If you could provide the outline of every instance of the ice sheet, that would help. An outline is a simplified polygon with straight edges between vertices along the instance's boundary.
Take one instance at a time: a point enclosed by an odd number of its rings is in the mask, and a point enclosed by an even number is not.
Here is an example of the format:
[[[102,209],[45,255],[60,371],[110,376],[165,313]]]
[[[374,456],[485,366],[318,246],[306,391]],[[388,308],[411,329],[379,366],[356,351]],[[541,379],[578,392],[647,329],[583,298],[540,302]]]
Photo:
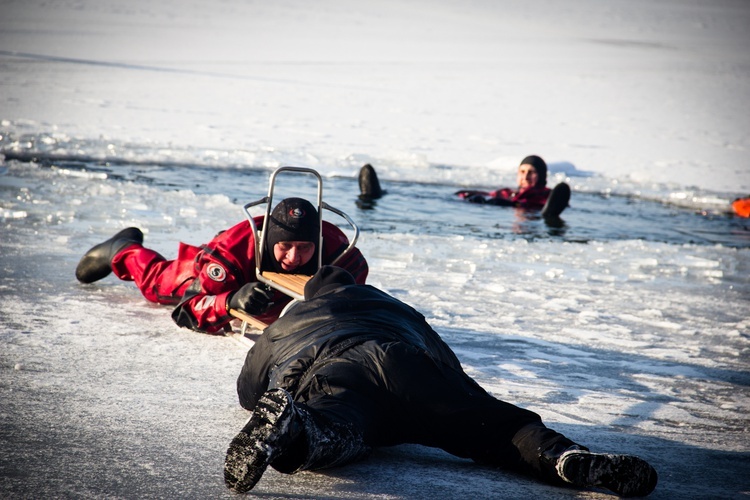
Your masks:
[[[750,192],[748,168],[750,8],[743,2],[487,2],[320,2],[314,10],[305,2],[78,1],[0,0],[0,145],[6,153],[53,159],[39,164],[6,160],[0,167],[0,473],[5,496],[126,497],[222,497],[221,467],[226,446],[248,416],[237,403],[233,385],[245,355],[242,347],[229,340],[177,329],[166,308],[146,303],[132,285],[109,278],[89,287],[77,284],[72,272],[83,251],[124,226],[140,225],[151,248],[173,257],[179,240],[200,244],[241,218],[240,205],[265,191],[266,173],[280,164],[298,164],[319,169],[334,186],[345,186],[364,162],[372,162],[392,194],[370,211],[355,208],[355,192],[330,192],[335,203],[364,225],[359,245],[370,262],[370,281],[420,310],[453,347],[469,373],[496,396],[539,412],[550,425],[597,450],[633,452],[651,460],[661,474],[654,498],[735,497],[748,494],[748,354],[750,334],[750,259],[745,226],[722,214],[733,197]],[[255,490],[261,494],[340,498],[491,497],[599,498],[605,495],[555,488],[462,461],[438,451],[408,446],[379,451],[367,462],[325,473],[288,477],[269,471]],[[512,182],[517,161],[533,152],[548,160],[553,182],[568,181],[575,189],[565,231],[556,233],[537,219],[523,220],[458,203],[450,194],[457,186],[496,187]],[[642,215],[650,200],[668,204],[680,226],[658,225]],[[415,203],[410,217],[392,217],[410,193]],[[591,225],[581,214],[610,209]],[[620,229],[631,208],[639,219]],[[691,214],[694,209],[718,213],[714,217]],[[712,235],[712,227],[737,234]]]

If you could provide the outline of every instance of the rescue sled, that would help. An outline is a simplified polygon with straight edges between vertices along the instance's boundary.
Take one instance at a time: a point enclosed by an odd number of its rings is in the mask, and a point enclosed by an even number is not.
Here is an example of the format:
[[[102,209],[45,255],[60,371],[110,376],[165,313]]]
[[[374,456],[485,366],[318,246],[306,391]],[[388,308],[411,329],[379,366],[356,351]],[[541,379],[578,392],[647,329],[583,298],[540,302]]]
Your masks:
[[[359,228],[350,217],[343,212],[329,205],[323,201],[323,183],[320,174],[311,168],[284,166],[275,170],[270,176],[268,194],[262,198],[244,205],[243,209],[250,223],[253,233],[255,244],[256,276],[257,280],[285,294],[294,299],[290,304],[304,300],[304,286],[313,275],[297,274],[283,274],[261,269],[265,247],[268,223],[274,205],[273,200],[277,178],[281,173],[288,172],[313,176],[317,183],[316,207],[318,211],[319,223],[317,262],[316,270],[322,266],[323,228],[323,210],[327,210],[341,217],[349,225],[353,235],[349,240],[349,245],[332,263],[333,265],[353,249],[359,237]],[[247,337],[247,327],[251,326],[261,331],[265,329],[268,325],[254,317],[232,308],[229,314],[243,321],[241,331],[242,337]],[[262,228],[258,229],[250,209],[265,204],[265,212]]]

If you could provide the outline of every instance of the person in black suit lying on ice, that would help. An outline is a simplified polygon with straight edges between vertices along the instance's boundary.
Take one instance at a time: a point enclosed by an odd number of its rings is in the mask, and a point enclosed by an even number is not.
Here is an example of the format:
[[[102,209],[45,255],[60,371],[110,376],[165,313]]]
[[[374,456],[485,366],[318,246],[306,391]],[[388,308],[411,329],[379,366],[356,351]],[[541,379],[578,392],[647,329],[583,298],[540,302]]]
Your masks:
[[[481,463],[528,473],[547,483],[580,487],[603,487],[623,496],[644,496],[656,488],[657,472],[645,461],[635,456],[591,453],[586,447],[545,426],[538,414],[493,397],[464,372],[456,355],[415,309],[370,285],[357,285],[349,272],[335,266],[323,266],[305,286],[305,301],[297,303],[267,329],[248,353],[237,383],[240,404],[253,414],[228,448],[223,471],[228,488],[243,493],[253,488],[269,465],[284,474],[339,466],[364,458],[373,447],[412,443],[441,448],[449,453]]]

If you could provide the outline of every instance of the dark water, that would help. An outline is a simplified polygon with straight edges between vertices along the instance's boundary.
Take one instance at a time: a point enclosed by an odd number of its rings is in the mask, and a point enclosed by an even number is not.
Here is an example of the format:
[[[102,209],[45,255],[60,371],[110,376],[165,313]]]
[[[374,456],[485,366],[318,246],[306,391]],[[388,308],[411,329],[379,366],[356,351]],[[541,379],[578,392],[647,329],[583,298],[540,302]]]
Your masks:
[[[523,238],[529,240],[550,239],[571,242],[626,240],[636,239],[673,244],[721,245],[740,248],[750,246],[750,220],[723,213],[704,213],[634,196],[611,196],[594,193],[573,192],[569,206],[557,221],[545,221],[538,211],[470,204],[455,196],[456,186],[436,184],[380,181],[387,194],[382,198],[368,203],[358,199],[359,191],[355,171],[351,177],[332,177],[324,179],[323,198],[327,203],[345,212],[355,220],[363,232],[396,232],[422,234],[468,236],[499,239]],[[153,164],[114,160],[102,161],[30,156],[15,158],[20,161],[34,161],[46,167],[106,173],[109,179],[118,182],[133,182],[169,190],[190,190],[198,194],[226,194],[239,205],[262,198],[267,193],[270,170],[266,168],[199,166],[181,163]],[[274,200],[289,196],[314,197],[317,184],[313,176],[288,173],[278,176]]]
[[[724,214],[698,214],[692,211],[652,201],[629,197],[573,192],[569,206],[557,221],[545,221],[538,211],[470,204],[454,196],[455,187],[446,186],[391,184],[388,188],[388,195],[374,203],[370,210],[358,210],[357,219],[364,228],[380,231],[397,228],[406,217],[414,232],[441,232],[462,235],[470,234],[492,238],[556,239],[573,242],[579,242],[633,239],[680,244],[720,244],[733,247],[750,247],[750,224],[748,220]]]

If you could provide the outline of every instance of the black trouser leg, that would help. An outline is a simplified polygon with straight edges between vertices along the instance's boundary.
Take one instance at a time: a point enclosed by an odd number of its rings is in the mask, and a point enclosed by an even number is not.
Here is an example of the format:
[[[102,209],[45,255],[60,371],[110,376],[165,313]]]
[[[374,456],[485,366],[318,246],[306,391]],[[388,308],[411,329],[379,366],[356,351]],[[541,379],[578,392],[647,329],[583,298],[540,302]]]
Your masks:
[[[386,350],[384,373],[389,374],[388,380],[394,394],[400,395],[391,413],[400,417],[400,424],[405,430],[405,441],[438,447],[455,455],[473,459],[480,462],[527,472],[547,481],[557,482],[556,472],[541,458],[545,450],[557,445],[567,447],[575,444],[564,436],[544,426],[538,414],[493,397],[461,370],[456,370],[440,363],[418,350],[402,344],[397,344]]]
[[[412,443],[440,448],[454,455],[484,463],[528,472],[548,481],[554,480],[553,473],[541,460],[542,452],[557,444],[575,444],[562,435],[544,426],[536,413],[494,398],[465,373],[436,361],[421,350],[399,342],[386,344],[367,343],[344,353],[339,357],[314,370],[297,395],[297,400],[305,403],[313,414],[326,421],[348,426],[363,437],[365,445],[373,447]]]
[[[577,446],[582,449],[586,449],[561,434],[545,426],[541,421],[523,426],[513,438],[513,443],[519,453],[521,463],[519,468],[548,482],[559,485],[564,483],[555,470],[556,458],[565,450],[572,446]]]
[[[370,454],[371,448],[364,443],[362,433],[352,424],[333,421],[301,404],[295,404],[298,417],[303,429],[290,450],[271,464],[277,471],[289,473],[305,470],[315,470],[335,467],[359,460]]]

